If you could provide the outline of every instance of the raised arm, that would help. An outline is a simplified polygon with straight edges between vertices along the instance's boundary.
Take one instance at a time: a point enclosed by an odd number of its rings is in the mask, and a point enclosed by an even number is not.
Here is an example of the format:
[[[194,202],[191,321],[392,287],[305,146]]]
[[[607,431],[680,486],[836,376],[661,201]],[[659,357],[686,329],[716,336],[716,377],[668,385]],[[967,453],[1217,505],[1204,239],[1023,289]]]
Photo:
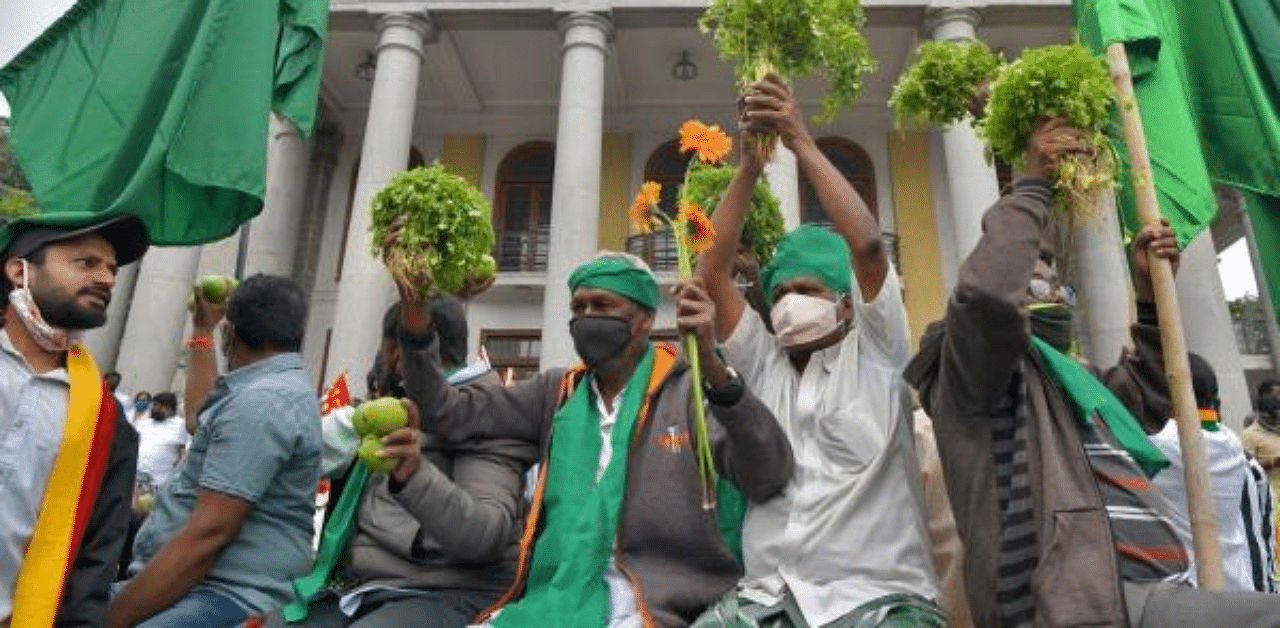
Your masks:
[[[205,299],[203,290],[196,286],[192,291],[194,304],[193,319],[193,340],[199,340],[189,347],[188,363],[186,369],[186,382],[184,395],[185,425],[188,434],[194,435],[198,427],[198,416],[205,399],[212,390],[219,374],[215,356],[215,348],[213,343],[215,326],[223,319],[226,309],[226,301],[218,302],[211,302]]]
[[[763,166],[748,147],[745,141],[749,134],[743,133],[740,142],[740,160],[734,175],[711,218],[715,233],[713,245],[699,257],[696,272],[715,305],[717,341],[723,342],[732,334],[746,306],[744,297],[733,284],[733,268],[752,193],[763,170]],[[765,295],[765,301],[769,302],[769,295]]]
[[[753,85],[746,98],[745,124],[749,131],[765,131],[777,133],[783,145],[795,153],[800,169],[813,185],[820,203],[832,221],[834,230],[846,240],[851,252],[851,262],[864,302],[870,302],[879,295],[889,268],[889,262],[877,222],[864,201],[839,171],[822,153],[814,141],[804,121],[804,115],[788,87],[777,75],[771,74]],[[771,295],[765,295],[767,302]]]
[[[1170,260],[1176,273],[1180,259],[1175,233],[1166,219],[1161,227],[1144,227],[1134,239],[1131,258],[1131,265],[1138,321],[1130,327],[1134,346],[1133,351],[1125,351],[1117,365],[1104,373],[1101,378],[1126,405],[1148,433],[1154,433],[1162,429],[1170,416],[1170,395],[1164,368],[1164,358],[1150,272],[1149,256],[1154,255]]]

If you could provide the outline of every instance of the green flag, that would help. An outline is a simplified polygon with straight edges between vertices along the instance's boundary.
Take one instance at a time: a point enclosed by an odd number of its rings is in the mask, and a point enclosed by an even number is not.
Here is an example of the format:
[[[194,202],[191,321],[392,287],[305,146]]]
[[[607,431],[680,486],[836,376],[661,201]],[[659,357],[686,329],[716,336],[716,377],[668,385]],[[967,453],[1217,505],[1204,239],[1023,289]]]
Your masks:
[[[1277,0],[1075,0],[1076,23],[1082,40],[1101,54],[1113,41],[1126,43],[1162,213],[1171,221],[1184,245],[1211,222],[1217,205],[1210,182],[1227,183],[1272,196],[1280,194],[1280,130],[1274,85],[1235,5],[1250,5],[1252,14],[1271,16],[1270,28],[1260,22],[1254,26],[1276,37]],[[1136,209],[1123,134],[1117,114],[1112,133],[1122,165],[1121,202],[1128,226],[1136,226]],[[1274,52],[1277,39],[1265,40]]]
[[[1139,108],[1146,136],[1155,186],[1162,213],[1173,225],[1183,246],[1210,223],[1216,212],[1216,200],[1204,160],[1180,56],[1169,52],[1178,48],[1178,29],[1165,11],[1166,0],[1074,0],[1076,23],[1081,41],[1100,54],[1104,54],[1108,45],[1117,42],[1125,42]],[[1110,135],[1117,151],[1121,182],[1119,200],[1125,225],[1131,230],[1138,226],[1135,195],[1128,151],[1118,111],[1113,117]]]
[[[0,86],[12,108],[11,142],[44,213],[82,212],[137,215],[147,226],[154,245],[198,244],[225,237],[261,210],[264,192],[268,112],[273,108],[308,134],[313,126],[327,30],[327,0],[80,0],[0,72]],[[0,246],[6,246],[16,226],[0,230]]]

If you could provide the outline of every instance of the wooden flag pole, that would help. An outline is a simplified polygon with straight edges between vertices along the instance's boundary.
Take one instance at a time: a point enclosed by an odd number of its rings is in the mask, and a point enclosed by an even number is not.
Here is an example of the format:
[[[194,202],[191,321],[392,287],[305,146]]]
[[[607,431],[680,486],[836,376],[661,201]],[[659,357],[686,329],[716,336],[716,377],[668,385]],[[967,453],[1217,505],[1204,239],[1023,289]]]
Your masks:
[[[1159,319],[1165,369],[1172,400],[1172,410],[1177,426],[1184,465],[1187,498],[1199,588],[1221,592],[1225,582],[1219,537],[1219,530],[1197,405],[1195,401],[1172,265],[1165,258],[1151,257],[1150,268]],[[1137,200],[1139,218],[1144,225],[1159,226],[1161,219],[1145,136],[1138,109],[1124,42],[1115,42],[1106,47],[1112,79],[1117,90]]]

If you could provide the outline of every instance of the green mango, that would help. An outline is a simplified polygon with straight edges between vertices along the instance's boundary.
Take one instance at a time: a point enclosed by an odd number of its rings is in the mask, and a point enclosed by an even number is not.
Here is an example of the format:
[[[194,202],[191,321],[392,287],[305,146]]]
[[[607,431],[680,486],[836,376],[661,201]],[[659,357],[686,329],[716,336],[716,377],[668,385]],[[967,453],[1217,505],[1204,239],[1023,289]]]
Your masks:
[[[358,459],[373,473],[389,473],[399,465],[401,458],[377,456],[377,452],[382,446],[380,437],[373,435],[366,435],[362,439],[358,452]]]
[[[362,437],[371,435],[383,436],[408,424],[408,414],[399,399],[392,397],[384,397],[362,403],[355,411],[351,420],[356,432]]]

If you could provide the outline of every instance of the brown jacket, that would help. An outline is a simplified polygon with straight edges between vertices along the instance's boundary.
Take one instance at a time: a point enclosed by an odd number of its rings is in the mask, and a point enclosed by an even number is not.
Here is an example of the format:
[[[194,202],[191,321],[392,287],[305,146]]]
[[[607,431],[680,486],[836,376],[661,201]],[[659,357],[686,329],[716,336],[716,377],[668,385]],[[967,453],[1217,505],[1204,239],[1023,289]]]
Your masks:
[[[677,362],[659,386],[646,412],[638,419],[627,456],[626,492],[616,534],[615,563],[631,582],[646,626],[686,626],[739,580],[743,569],[720,535],[715,511],[702,509],[700,481],[692,449],[691,378],[685,364]],[[455,388],[444,382],[435,348],[435,335],[425,338],[401,337],[403,369],[415,375],[405,381],[409,395],[423,410],[424,430],[437,432],[445,442],[464,442],[479,438],[511,438],[538,444],[543,462],[550,451],[552,419],[560,406],[565,370],[552,370],[508,387],[483,383]],[[771,412],[748,391],[735,406],[709,406],[714,419],[707,421],[718,471],[733,481],[752,501],[763,502],[778,494],[790,481],[794,468],[790,446]],[[530,515],[533,521],[523,537],[517,579],[500,603],[522,595],[532,543],[545,522],[540,502],[547,470],[544,464]]]
[[[995,598],[999,528],[994,465],[989,418],[1017,367],[1022,366],[1028,389],[1028,458],[1039,549],[1032,585],[1038,627],[1127,626],[1127,621],[1108,518],[1080,438],[1076,412],[1030,350],[1029,322],[1022,302],[1050,220],[1045,189],[1016,190],[998,201],[983,217],[984,236],[962,266],[944,321],[932,324],[922,338],[920,352],[907,367],[905,378],[920,391],[922,404],[933,419],[948,489],[966,556],[965,581],[975,626],[1000,628]],[[1157,327],[1139,324],[1131,328],[1136,350],[1100,377],[1149,430],[1163,423],[1168,403]]]

